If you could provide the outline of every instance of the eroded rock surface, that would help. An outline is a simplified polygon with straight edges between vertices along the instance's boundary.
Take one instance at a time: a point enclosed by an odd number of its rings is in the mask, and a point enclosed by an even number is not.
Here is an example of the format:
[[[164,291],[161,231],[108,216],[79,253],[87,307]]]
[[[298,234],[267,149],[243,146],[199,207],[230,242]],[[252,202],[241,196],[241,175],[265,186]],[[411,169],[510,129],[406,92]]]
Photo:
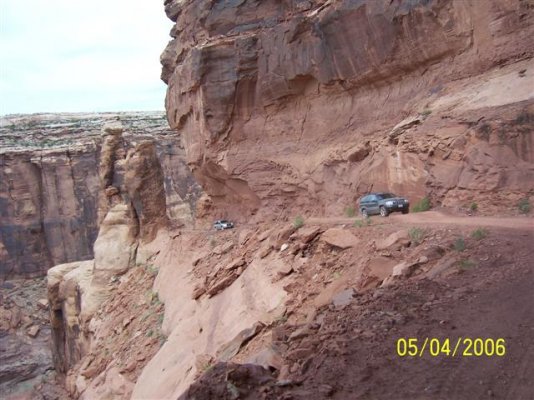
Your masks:
[[[99,211],[104,217],[100,224],[99,234],[94,244],[94,260],[57,265],[48,271],[48,293],[51,312],[54,363],[57,371],[71,376],[66,382],[70,393],[77,396],[92,388],[84,381],[101,371],[89,367],[90,361],[84,357],[92,350],[93,339],[99,335],[102,318],[94,318],[97,312],[105,301],[113,294],[114,285],[121,277],[135,266],[139,243],[152,241],[159,231],[168,227],[165,203],[164,179],[154,143],[150,141],[143,141],[126,152],[122,125],[114,123],[103,126],[104,141],[101,151],[99,171],[101,196]],[[126,396],[132,389],[133,383],[123,379],[123,375],[115,368],[111,368],[102,378],[106,385],[116,388],[109,395]],[[92,392],[87,393],[88,399],[97,395]],[[78,373],[73,372],[76,366]]]
[[[163,113],[143,113],[65,114],[8,115],[0,118],[0,278],[42,276],[52,265],[93,258],[93,245],[98,233],[99,225],[109,208],[120,200],[119,191],[124,179],[125,158],[128,150],[145,141],[153,141],[161,175],[157,180],[164,180],[164,194],[158,192],[161,204],[166,202],[168,219],[175,225],[191,224],[200,190],[187,166],[181,138],[171,133]],[[123,124],[121,134],[111,126],[108,133],[101,134],[102,125],[107,121]],[[114,175],[113,170],[116,166],[120,173]],[[100,174],[104,186],[101,192]]]
[[[236,217],[261,207],[289,214],[289,209],[322,213],[338,212],[369,189],[398,191],[416,201],[428,194],[436,204],[457,205],[472,201],[486,204],[487,196],[494,196],[493,206],[509,210],[508,202],[534,190],[532,119],[533,56],[534,12],[528,1],[494,0],[486,2],[442,1],[240,1],[227,2],[166,0],[167,15],[175,22],[171,40],[162,55],[162,79],[168,83],[166,106],[170,125],[183,135],[188,159],[197,178],[215,202]]]

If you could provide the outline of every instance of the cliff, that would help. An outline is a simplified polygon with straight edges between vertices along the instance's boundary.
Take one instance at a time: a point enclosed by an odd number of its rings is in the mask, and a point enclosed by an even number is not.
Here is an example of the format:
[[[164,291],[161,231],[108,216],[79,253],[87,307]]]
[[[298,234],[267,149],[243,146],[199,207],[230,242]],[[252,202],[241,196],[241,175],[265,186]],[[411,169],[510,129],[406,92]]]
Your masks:
[[[170,126],[181,134],[194,175],[214,201],[240,219],[243,210],[290,215],[298,212],[318,215],[338,212],[371,189],[396,191],[416,200],[428,195],[436,205],[459,207],[474,201],[509,212],[508,203],[534,190],[534,156],[532,129],[533,45],[530,39],[534,32],[532,4],[527,1],[506,0],[474,1],[238,1],[226,2],[167,0],[164,5],[169,18],[176,22],[168,45],[162,55],[162,79],[168,83],[166,106]],[[487,196],[495,196],[495,202],[486,202]]]
[[[2,118],[0,126],[0,279],[4,278],[42,276],[52,265],[93,258],[93,245],[97,235],[100,220],[99,214],[105,213],[106,196],[100,189],[99,170],[102,141],[101,126],[106,120],[121,120],[126,129],[122,146],[124,152],[144,140],[157,138],[156,151],[161,170],[165,173],[164,193],[160,198],[167,203],[167,213],[173,224],[191,224],[200,192],[185,162],[185,154],[180,138],[173,135],[161,113],[109,113],[105,114],[40,114],[28,116],[7,116]]]
[[[55,266],[48,273],[56,368],[65,373],[68,392],[83,399],[101,398],[166,399],[307,398],[410,398],[416,393],[429,393],[429,398],[463,398],[511,395],[502,370],[517,378],[511,386],[519,398],[533,395],[528,378],[534,370],[519,347],[509,346],[509,358],[477,364],[443,362],[444,376],[436,372],[436,358],[420,357],[418,365],[391,354],[398,337],[439,337],[446,329],[463,338],[475,332],[495,332],[496,337],[514,337],[517,343],[532,343],[532,331],[523,329],[533,310],[518,307],[531,292],[533,277],[530,266],[532,218],[518,215],[508,218],[459,216],[455,211],[476,204],[480,214],[519,214],[517,200],[529,205],[534,189],[533,102],[534,8],[529,1],[491,0],[486,2],[427,0],[254,1],[165,0],[167,15],[175,22],[170,43],[162,54],[162,79],[168,83],[166,106],[173,137],[180,137],[189,167],[209,197],[198,206],[201,217],[229,216],[237,220],[235,230],[214,233],[202,221],[194,228],[169,224],[169,199],[163,205],[161,195],[174,171],[158,156],[158,143],[141,142],[130,148],[115,128],[108,129],[99,150],[99,234],[94,246],[94,260]],[[396,191],[414,202],[426,196],[447,210],[364,221],[338,216],[363,193],[371,190]],[[498,323],[478,317],[489,309],[496,311]],[[298,225],[289,222],[297,213],[305,216]],[[406,370],[405,384],[399,385],[399,371]]]

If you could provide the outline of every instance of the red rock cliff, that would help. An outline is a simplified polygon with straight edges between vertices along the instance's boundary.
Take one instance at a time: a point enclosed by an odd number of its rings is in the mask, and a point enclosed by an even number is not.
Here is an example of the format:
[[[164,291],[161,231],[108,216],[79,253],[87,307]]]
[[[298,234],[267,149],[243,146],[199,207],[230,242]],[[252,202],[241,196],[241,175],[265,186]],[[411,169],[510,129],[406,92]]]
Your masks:
[[[531,2],[520,0],[457,1],[419,0],[241,1],[165,0],[165,7],[168,17],[177,23],[171,31],[172,39],[162,55],[162,78],[168,85],[166,108],[171,127],[180,132],[195,176],[215,201],[239,215],[244,206],[252,211],[268,204],[268,210],[290,208],[319,213],[338,212],[369,189],[400,191],[415,201],[429,194],[435,203],[456,206],[493,196],[494,203],[506,209],[508,200],[534,191],[534,156],[532,121],[533,54],[534,12]]]
[[[114,114],[43,114],[23,116],[16,115],[0,118],[0,278],[41,276],[51,267],[57,264],[94,258],[93,247],[100,223],[112,203],[114,187],[123,184],[127,151],[145,140],[155,140],[155,147],[140,147],[143,152],[155,152],[158,161],[150,170],[152,182],[164,180],[164,193],[154,192],[172,224],[187,224],[192,222],[199,190],[185,161],[184,149],[179,137],[172,135],[162,113],[140,113]],[[100,151],[105,139],[101,134],[101,128],[105,121],[117,119],[123,121],[125,132],[113,157],[120,158],[117,168],[122,169],[116,176],[117,181],[113,182],[113,170],[105,171],[116,160],[99,160],[107,153]],[[130,176],[135,176],[142,166],[134,165],[139,158],[133,151]],[[100,173],[110,173],[111,182],[100,182]],[[142,196],[136,203],[141,206],[150,196]],[[139,209],[140,217],[146,219],[143,210]],[[155,161],[145,155],[142,159]],[[158,220],[144,225],[150,226]]]

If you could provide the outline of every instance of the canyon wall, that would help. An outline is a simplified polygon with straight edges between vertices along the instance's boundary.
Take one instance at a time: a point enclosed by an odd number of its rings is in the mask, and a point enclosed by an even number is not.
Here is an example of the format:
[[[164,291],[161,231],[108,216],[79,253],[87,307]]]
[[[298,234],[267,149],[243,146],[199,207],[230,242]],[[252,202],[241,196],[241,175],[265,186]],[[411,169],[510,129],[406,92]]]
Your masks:
[[[63,261],[72,261],[78,259],[87,259],[92,257],[92,245],[96,237],[97,227],[97,205],[96,196],[98,189],[96,146],[89,144],[63,149],[5,152],[0,155],[0,210],[1,214],[0,231],[0,246],[3,250],[0,256],[0,277],[25,276],[29,277],[42,275],[50,266]]]
[[[533,102],[534,6],[527,0],[455,1],[429,0],[398,1],[326,0],[245,1],[167,0],[164,9],[175,24],[170,42],[162,55],[162,78],[168,85],[166,108],[170,125],[181,134],[193,173],[214,202],[238,219],[260,210],[270,215],[321,214],[341,213],[362,194],[371,190],[397,191],[415,201],[429,195],[435,205],[460,207],[471,202],[486,203],[488,196],[494,197],[493,206],[510,213],[517,199],[534,192]]]
[[[47,114],[27,116],[8,116],[2,118],[0,129],[0,278],[42,276],[54,264],[93,259],[93,246],[99,228],[99,209],[104,210],[100,194],[99,167],[102,142],[101,128],[106,120],[120,120],[125,126],[123,147],[125,151],[141,141],[156,138],[156,152],[165,182],[161,201],[166,201],[169,220],[174,224],[191,224],[200,190],[193,178],[185,160],[185,154],[181,140],[169,130],[164,116],[160,113],[131,113],[127,114]]]

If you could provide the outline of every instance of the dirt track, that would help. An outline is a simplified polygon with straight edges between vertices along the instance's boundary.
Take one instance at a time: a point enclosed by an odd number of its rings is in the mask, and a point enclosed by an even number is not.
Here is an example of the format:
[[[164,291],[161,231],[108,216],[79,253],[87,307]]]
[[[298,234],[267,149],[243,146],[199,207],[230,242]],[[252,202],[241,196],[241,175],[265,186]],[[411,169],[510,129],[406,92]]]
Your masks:
[[[406,215],[398,214],[393,214],[386,218],[375,216],[372,217],[373,224],[404,224],[427,225],[432,224],[433,226],[442,225],[451,225],[475,227],[488,227],[505,228],[523,230],[534,230],[534,218],[528,217],[494,217],[472,216],[456,216],[437,211],[427,211],[429,212],[411,213]],[[346,224],[347,225],[353,224],[356,218],[338,217],[330,218],[311,218],[307,221],[311,224],[330,225]]]

